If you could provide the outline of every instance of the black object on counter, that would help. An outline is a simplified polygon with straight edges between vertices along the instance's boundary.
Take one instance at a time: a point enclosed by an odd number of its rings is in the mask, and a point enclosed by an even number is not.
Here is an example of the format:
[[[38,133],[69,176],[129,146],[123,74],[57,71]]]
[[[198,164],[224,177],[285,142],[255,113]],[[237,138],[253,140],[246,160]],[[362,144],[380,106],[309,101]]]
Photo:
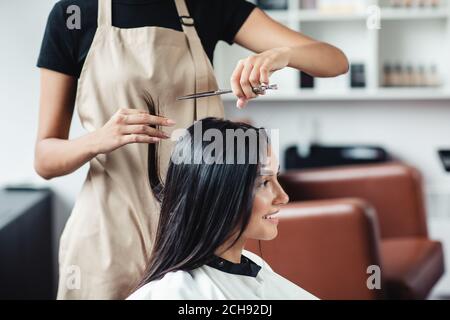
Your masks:
[[[51,229],[51,191],[47,189],[33,190],[27,188],[11,189],[0,190],[0,299],[54,299],[53,280]]]
[[[450,172],[450,150],[439,150],[438,152],[442,163],[444,168],[446,172]]]
[[[354,146],[327,146],[311,144],[309,155],[306,158],[301,156],[298,151],[297,146],[288,147],[285,152],[285,169],[297,169],[314,168],[347,165],[364,164],[385,162],[392,159],[389,155],[383,148],[376,146],[352,145]]]

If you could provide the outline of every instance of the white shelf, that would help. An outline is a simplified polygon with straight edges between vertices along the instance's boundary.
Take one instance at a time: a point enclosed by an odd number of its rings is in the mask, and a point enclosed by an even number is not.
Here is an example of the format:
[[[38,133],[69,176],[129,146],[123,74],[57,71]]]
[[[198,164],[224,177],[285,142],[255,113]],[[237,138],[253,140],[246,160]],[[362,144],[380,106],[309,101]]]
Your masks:
[[[257,98],[258,101],[272,102],[273,101],[325,101],[329,100],[338,101],[360,101],[405,100],[450,100],[450,93],[442,89],[430,88],[417,89],[395,88],[379,88],[381,89],[371,91],[366,89],[353,89],[346,92],[338,92],[332,93],[322,92],[318,92],[313,89],[301,89],[294,91],[285,91],[271,92]],[[232,95],[227,95],[222,97],[224,101],[236,101],[236,98]]]
[[[423,8],[425,9],[415,8],[406,9],[398,8],[381,8],[381,20],[394,20],[417,19],[444,19],[449,18],[448,9],[444,7],[440,8]],[[368,13],[364,12],[332,13],[323,12],[316,10],[299,10],[292,14],[292,18],[298,22],[319,21],[339,21],[366,20],[368,16]],[[288,11],[283,12],[278,12],[274,15],[274,19],[282,16],[287,19],[288,15]]]
[[[416,100],[446,100],[450,99],[450,91],[446,90],[442,88],[379,88],[376,94],[382,96],[382,98],[389,99]]]
[[[321,41],[327,42],[343,50],[351,63],[365,65],[366,88],[361,90],[346,88],[344,81],[349,84],[348,75],[329,79],[317,79],[316,88],[311,91],[299,88],[300,79],[298,70],[288,68],[275,72],[271,77],[271,82],[279,84],[280,90],[258,98],[259,101],[305,101],[394,100],[450,100],[450,19],[450,0],[438,8],[398,8],[382,7],[389,2],[381,0],[367,0],[367,3],[381,5],[381,29],[368,28],[366,24],[369,14],[364,5],[361,10],[338,13],[316,10],[299,10],[298,0],[289,0],[289,10],[265,11],[272,18],[294,30]],[[437,68],[442,88],[384,88],[380,86],[383,79],[383,66],[387,63],[395,66],[400,62],[417,68],[422,67],[429,71],[434,64]],[[238,46],[227,46],[223,44],[216,49],[215,65],[219,83],[222,87],[228,87],[231,74],[237,61],[253,53]],[[235,100],[231,94],[223,97],[226,102]]]

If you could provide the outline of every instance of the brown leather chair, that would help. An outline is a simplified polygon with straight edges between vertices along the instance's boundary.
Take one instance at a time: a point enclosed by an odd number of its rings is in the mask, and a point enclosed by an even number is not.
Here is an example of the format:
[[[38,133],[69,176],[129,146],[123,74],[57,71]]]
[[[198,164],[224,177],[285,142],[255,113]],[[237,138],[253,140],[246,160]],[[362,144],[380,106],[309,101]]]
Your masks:
[[[392,299],[425,299],[444,272],[443,252],[441,243],[428,238],[427,226],[421,177],[418,171],[410,166],[401,163],[394,162],[382,164],[288,171],[280,176],[280,182],[292,201],[335,199],[346,197],[353,197],[362,199],[374,207],[379,225],[380,239],[378,246],[384,287],[384,297]],[[328,259],[328,263],[334,265],[339,254],[336,254],[333,259]],[[302,237],[302,242],[310,240]]]
[[[322,299],[381,299],[384,294],[382,283],[381,290],[368,288],[367,281],[370,275],[367,271],[368,266],[375,265],[380,266],[378,226],[373,208],[361,199],[347,199],[294,202],[283,207],[280,211],[280,221],[278,227],[278,235],[274,240],[258,242],[254,240],[248,242],[246,248],[263,257],[276,272]]]

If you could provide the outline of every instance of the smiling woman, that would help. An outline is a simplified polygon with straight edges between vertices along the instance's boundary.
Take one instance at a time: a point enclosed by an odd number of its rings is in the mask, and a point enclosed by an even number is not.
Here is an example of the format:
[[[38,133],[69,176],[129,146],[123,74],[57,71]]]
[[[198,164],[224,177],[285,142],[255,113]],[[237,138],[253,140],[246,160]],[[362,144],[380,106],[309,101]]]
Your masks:
[[[213,128],[220,131],[223,138],[223,148],[214,152],[215,162],[190,163],[196,154],[203,154],[209,142],[196,143],[191,139],[180,138],[174,148],[173,153],[182,154],[190,160],[177,163],[170,163],[164,187],[160,219],[154,249],[143,279],[129,299],[315,299],[314,296],[277,274],[258,256],[243,250],[247,239],[270,240],[276,237],[278,220],[274,216],[289,199],[277,180],[279,164],[269,144],[262,148],[251,143],[251,139],[226,139],[227,132],[240,130],[248,133],[253,131],[260,137],[267,138],[265,131],[246,124],[211,118],[202,119],[202,133]],[[239,150],[243,153],[246,160],[243,164],[222,162],[231,151],[235,158],[239,158]],[[186,135],[194,136],[195,124],[187,129]],[[248,161],[256,154],[257,162]]]

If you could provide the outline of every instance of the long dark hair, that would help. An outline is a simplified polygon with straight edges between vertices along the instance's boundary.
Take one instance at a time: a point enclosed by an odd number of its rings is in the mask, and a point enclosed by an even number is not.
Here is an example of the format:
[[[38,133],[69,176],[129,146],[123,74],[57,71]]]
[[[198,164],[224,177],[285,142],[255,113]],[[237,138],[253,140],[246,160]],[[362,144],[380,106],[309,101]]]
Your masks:
[[[187,135],[194,137],[194,130],[200,130],[203,138],[205,131],[212,129],[220,133],[224,147],[215,149],[213,156],[222,157],[223,163],[206,163],[205,158],[199,163],[195,163],[194,158],[202,154],[211,143],[202,138],[200,143],[194,139],[185,139],[186,135],[175,144],[162,193],[162,203],[159,224],[151,258],[139,287],[151,281],[162,278],[168,272],[179,270],[192,270],[205,264],[213,259],[215,251],[233,235],[237,234],[231,246],[238,240],[247,226],[252,212],[255,182],[260,172],[260,166],[265,150],[261,150],[263,144],[257,143],[256,149],[249,138],[238,144],[238,139],[229,139],[225,138],[230,129],[234,132],[238,131],[248,133],[248,130],[255,132],[259,142],[266,141],[268,146],[268,137],[264,128],[256,128],[246,123],[234,122],[210,117],[201,120],[201,131],[197,122],[187,129]],[[238,160],[238,149],[245,153],[245,162]],[[234,161],[232,165],[227,163],[227,153]],[[178,155],[178,161],[173,160],[174,155]]]

